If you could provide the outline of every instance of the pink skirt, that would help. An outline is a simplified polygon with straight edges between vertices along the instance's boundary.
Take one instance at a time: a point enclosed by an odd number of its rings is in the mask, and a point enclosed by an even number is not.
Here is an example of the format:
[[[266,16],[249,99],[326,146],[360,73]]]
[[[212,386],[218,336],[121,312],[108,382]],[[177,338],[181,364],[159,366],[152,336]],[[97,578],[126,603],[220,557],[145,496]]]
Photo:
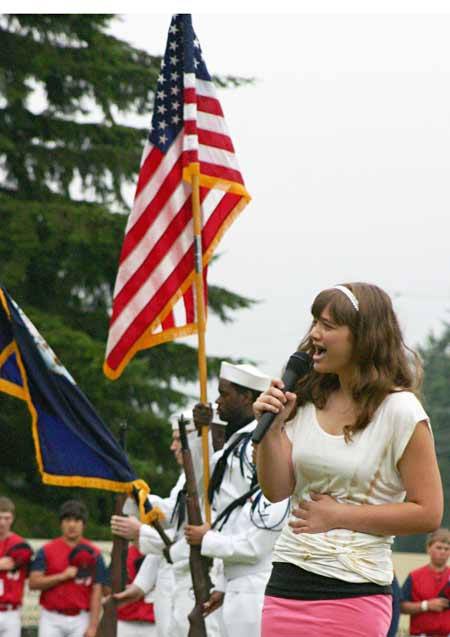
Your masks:
[[[262,628],[261,637],[386,637],[390,626],[392,610],[392,597],[388,595],[373,595],[360,597],[325,600],[297,600],[266,596],[262,616]]]

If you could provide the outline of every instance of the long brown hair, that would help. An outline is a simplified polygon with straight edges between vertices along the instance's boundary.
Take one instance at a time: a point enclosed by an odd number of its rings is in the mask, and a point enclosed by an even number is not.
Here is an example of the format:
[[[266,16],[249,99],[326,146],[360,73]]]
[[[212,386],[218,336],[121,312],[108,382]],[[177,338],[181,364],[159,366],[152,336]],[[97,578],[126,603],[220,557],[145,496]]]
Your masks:
[[[355,422],[344,427],[345,438],[348,442],[354,433],[365,428],[371,420],[376,410],[389,393],[400,390],[408,390],[418,394],[422,379],[422,366],[418,355],[405,345],[397,318],[389,295],[377,286],[365,283],[344,283],[343,285],[351,291],[359,303],[359,310],[355,309],[344,293],[335,288],[327,289],[319,293],[312,304],[311,311],[314,319],[318,320],[326,307],[336,325],[347,325],[353,337],[354,376],[351,381],[352,396],[358,408],[358,412]],[[339,388],[339,377],[334,374],[322,374],[313,371],[298,382],[296,389],[298,407],[310,401],[320,409],[324,407],[330,394]],[[309,332],[300,344],[298,350],[312,354],[314,349]]]

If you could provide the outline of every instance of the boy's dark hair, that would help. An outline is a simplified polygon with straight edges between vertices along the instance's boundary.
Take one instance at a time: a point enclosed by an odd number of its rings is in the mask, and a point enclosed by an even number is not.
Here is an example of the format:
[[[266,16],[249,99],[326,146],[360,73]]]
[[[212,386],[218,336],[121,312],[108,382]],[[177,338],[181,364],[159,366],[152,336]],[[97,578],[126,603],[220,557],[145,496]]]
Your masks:
[[[88,517],[88,512],[86,506],[81,501],[73,500],[68,500],[63,503],[60,508],[59,513],[59,517],[60,521],[67,518],[74,518],[83,521],[86,525]]]

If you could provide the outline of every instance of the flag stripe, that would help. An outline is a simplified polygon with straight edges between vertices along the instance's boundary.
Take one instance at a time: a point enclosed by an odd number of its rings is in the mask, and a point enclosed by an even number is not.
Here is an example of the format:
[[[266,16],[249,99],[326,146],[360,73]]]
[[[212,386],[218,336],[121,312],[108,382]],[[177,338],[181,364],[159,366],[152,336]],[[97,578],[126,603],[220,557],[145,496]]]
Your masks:
[[[225,121],[222,117],[217,117],[217,116],[202,112],[198,112],[197,125],[198,130],[207,130],[218,133],[228,136],[228,130]]]
[[[226,135],[203,129],[198,129],[198,136],[199,144],[204,146],[208,146],[228,151],[231,153],[234,153],[234,148],[231,139]]]
[[[195,320],[194,294],[193,287],[192,285],[184,295],[183,300],[184,298],[184,303],[186,315],[186,323],[193,323]]]
[[[211,146],[200,144],[199,147],[199,158],[202,163],[210,164],[214,164],[228,170],[233,170],[239,177],[240,184],[242,182],[242,178],[239,171],[239,167],[234,153],[220,149],[215,148]],[[239,179],[235,178],[232,180],[236,181]]]
[[[179,213],[190,196],[190,190],[186,183],[179,181],[171,196],[164,205],[151,226],[142,226],[143,235],[136,242],[133,250],[129,252],[127,256],[122,262],[117,279],[115,292],[117,298],[120,298],[120,293],[129,280],[144,262],[160,237],[164,234],[169,226]]]
[[[165,207],[173,193],[176,189],[182,178],[182,165],[180,160],[167,175],[165,180],[162,184],[155,197],[149,201],[136,222],[126,236],[120,258],[121,263],[127,258],[129,254],[139,242],[149,227],[153,224],[160,213],[163,207]]]
[[[133,209],[130,217],[126,232],[128,233],[137,222],[145,211],[148,204],[154,198],[165,181],[167,176],[176,165],[182,151],[182,137],[180,134],[175,140],[170,149],[165,155],[158,165],[150,180],[143,186],[133,205]]]
[[[202,161],[201,170],[202,174],[216,178],[226,180],[232,182],[236,182],[242,184],[244,183],[240,173],[236,170],[231,169],[224,166],[209,163],[205,161]]]
[[[189,120],[185,122],[184,129],[185,136],[197,136],[199,144],[207,145],[234,153],[234,148],[231,139],[228,135],[204,129],[198,129],[196,121]],[[184,144],[184,148],[186,149],[186,144]]]
[[[198,112],[203,112],[214,115],[223,117],[223,112],[220,104],[217,99],[200,95],[197,95],[197,108]]]
[[[175,321],[174,317],[173,312],[170,312],[167,316],[162,322],[162,328],[163,330],[167,330],[172,328],[175,327]]]
[[[148,143],[144,151],[144,160],[141,167],[139,175],[137,187],[136,186],[135,200],[148,181],[157,168],[164,156],[162,152]]]

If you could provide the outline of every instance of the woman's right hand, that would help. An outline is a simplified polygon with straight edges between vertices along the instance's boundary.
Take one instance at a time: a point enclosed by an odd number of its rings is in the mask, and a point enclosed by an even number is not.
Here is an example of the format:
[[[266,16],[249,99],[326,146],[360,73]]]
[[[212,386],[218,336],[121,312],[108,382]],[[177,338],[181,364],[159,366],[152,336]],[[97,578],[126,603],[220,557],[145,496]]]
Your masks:
[[[253,408],[256,420],[259,420],[264,412],[270,412],[277,415],[272,426],[277,425],[281,426],[287,420],[295,405],[297,396],[294,392],[283,392],[284,382],[280,379],[273,379],[270,386],[265,392],[261,393],[257,400],[253,403]]]

